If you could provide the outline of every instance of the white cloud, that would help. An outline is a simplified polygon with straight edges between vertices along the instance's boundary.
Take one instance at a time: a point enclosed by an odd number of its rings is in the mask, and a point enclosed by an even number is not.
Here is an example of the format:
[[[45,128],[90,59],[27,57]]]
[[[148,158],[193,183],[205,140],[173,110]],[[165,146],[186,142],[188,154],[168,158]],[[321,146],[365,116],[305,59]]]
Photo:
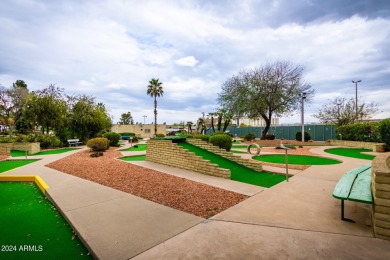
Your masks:
[[[40,3],[37,9],[32,0],[27,5],[5,0],[0,3],[0,34],[4,40],[0,41],[0,85],[9,86],[18,79],[24,79],[31,90],[41,89],[54,82],[71,94],[77,93],[94,95],[111,110],[117,121],[122,113],[130,111],[139,118],[135,121],[143,121],[142,115],[147,112],[151,122],[153,115],[153,101],[145,93],[150,78],[159,78],[163,85],[165,93],[158,101],[159,122],[194,121],[203,112],[212,112],[217,105],[216,100],[220,87],[225,80],[243,69],[261,65],[279,59],[290,60],[306,67],[306,78],[317,91],[312,106],[307,108],[308,114],[313,113],[329,98],[335,95],[353,96],[354,86],[350,80],[362,79],[363,85],[359,92],[367,98],[383,100],[381,93],[388,89],[390,61],[387,47],[390,36],[390,18],[369,19],[356,16],[331,20],[322,19],[309,24],[282,22],[276,14],[271,17],[259,15],[259,7],[256,1],[232,1],[221,7],[211,2],[185,1],[122,1],[66,2]],[[381,101],[382,116],[389,114],[389,107]],[[275,16],[282,25],[275,28],[270,20]],[[278,0],[279,6],[272,7],[274,13],[287,3]],[[237,17],[245,18],[238,22]]]
[[[198,63],[200,62],[194,58],[196,57],[192,56],[186,56],[188,57],[184,57],[179,59],[175,61],[175,65],[176,64],[180,66],[191,67],[193,67]]]

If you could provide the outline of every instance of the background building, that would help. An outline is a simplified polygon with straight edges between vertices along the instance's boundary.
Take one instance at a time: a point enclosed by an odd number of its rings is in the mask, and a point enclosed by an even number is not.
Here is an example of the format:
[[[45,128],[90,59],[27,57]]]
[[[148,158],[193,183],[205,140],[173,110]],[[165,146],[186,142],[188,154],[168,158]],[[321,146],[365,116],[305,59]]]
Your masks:
[[[117,124],[112,126],[111,130],[112,132],[121,133],[128,132],[133,133],[138,137],[146,138],[149,137],[149,138],[154,136],[154,124],[141,124],[125,125],[121,125]],[[166,125],[157,125],[157,133],[166,135]]]

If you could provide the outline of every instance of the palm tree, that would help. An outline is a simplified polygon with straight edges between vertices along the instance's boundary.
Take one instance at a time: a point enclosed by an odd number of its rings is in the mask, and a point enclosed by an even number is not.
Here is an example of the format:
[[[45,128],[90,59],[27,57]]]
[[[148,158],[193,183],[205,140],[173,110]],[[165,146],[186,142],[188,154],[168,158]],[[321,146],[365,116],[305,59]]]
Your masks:
[[[162,83],[163,82],[159,82],[159,79],[156,79],[152,78],[149,82],[149,84],[147,88],[147,94],[154,98],[154,112],[155,118],[154,123],[155,129],[155,135],[157,135],[157,99],[155,98],[162,96],[164,92],[163,90]]]

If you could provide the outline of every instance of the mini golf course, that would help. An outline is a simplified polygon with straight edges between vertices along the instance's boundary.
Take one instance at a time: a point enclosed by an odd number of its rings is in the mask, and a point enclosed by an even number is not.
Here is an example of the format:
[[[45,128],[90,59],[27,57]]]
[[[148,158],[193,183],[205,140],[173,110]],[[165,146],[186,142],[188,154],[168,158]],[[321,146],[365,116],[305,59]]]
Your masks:
[[[63,217],[41,191],[35,183],[31,182],[0,182],[0,228],[1,232],[0,239],[0,259],[92,259],[88,251],[74,233],[72,229]]]
[[[121,152],[134,151],[146,151],[146,144],[137,144],[127,149],[121,150],[120,150]]]
[[[329,148],[331,149],[326,149],[325,152],[336,155],[355,158],[360,159],[372,160],[376,157],[372,155],[362,154],[362,152],[371,152],[373,151],[368,149],[354,148]]]
[[[185,142],[180,142],[178,145],[194,153],[198,156],[202,156],[203,159],[210,160],[211,163],[218,164],[220,168],[230,169],[231,173],[231,180],[233,180],[255,185],[264,187],[268,188],[273,186],[285,180],[285,176],[275,174],[267,172],[258,172],[232,161],[201,148]]]
[[[342,162],[332,159],[326,158],[313,156],[299,155],[288,155],[288,162],[289,164],[300,165],[324,165],[339,164]],[[285,154],[273,154],[271,155],[264,155],[256,156],[252,157],[252,159],[264,162],[279,164],[285,164]]]
[[[0,174],[13,169],[29,164],[38,161],[36,160],[6,160],[4,161],[0,161]]]
[[[61,154],[67,152],[75,150],[77,150],[80,148],[61,148],[63,149],[48,150],[39,152],[31,156],[47,155],[57,154]],[[15,150],[11,150],[11,156],[14,157],[21,157],[26,155],[26,153],[25,151]],[[30,156],[32,155],[28,155]]]

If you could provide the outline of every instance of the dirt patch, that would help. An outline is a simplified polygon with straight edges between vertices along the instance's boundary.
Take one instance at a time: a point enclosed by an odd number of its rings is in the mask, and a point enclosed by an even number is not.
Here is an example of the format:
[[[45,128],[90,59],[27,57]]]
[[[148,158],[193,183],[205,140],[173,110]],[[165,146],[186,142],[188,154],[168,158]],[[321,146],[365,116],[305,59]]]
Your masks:
[[[248,198],[248,196],[229,191],[170,175],[117,160],[115,158],[121,157],[121,153],[114,150],[107,150],[102,157],[90,158],[90,151],[82,151],[46,165],[48,167],[76,176],[110,187],[141,197],[154,202],[180,210],[204,218],[208,218],[231,207],[236,204]]]

